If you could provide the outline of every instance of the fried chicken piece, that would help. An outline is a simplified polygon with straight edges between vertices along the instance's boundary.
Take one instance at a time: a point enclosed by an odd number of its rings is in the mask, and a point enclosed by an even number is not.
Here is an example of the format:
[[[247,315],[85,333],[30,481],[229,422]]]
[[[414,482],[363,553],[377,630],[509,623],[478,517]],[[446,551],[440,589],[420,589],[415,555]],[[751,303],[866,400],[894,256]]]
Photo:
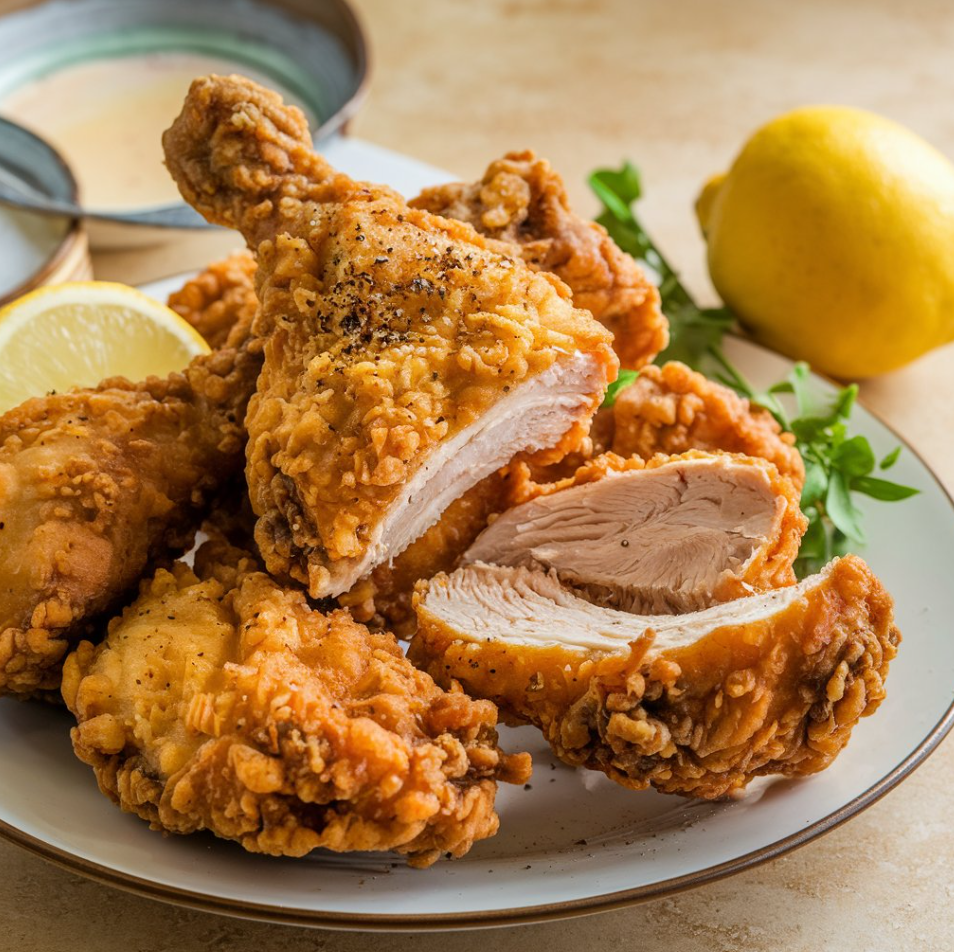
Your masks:
[[[168,306],[194,327],[206,340],[214,350],[227,345],[239,346],[243,337],[247,335],[258,305],[255,289],[256,260],[248,251],[241,251],[211,265],[168,298]],[[234,330],[236,336],[230,337]]]
[[[495,834],[499,823],[494,807],[497,780],[522,783],[529,776],[529,755],[504,755],[497,745],[495,705],[471,700],[455,686],[445,692],[406,660],[392,635],[371,633],[341,609],[325,615],[309,607],[303,594],[280,586],[219,537],[198,552],[195,573],[182,562],[144,582],[138,600],[112,621],[104,644],[81,643],[64,665],[63,697],[79,723],[71,734],[76,755],[93,766],[101,790],[126,811],[136,813],[156,829],[183,834],[206,829],[253,852],[300,857],[319,847],[336,851],[393,850],[407,855],[412,866],[428,866],[442,855],[463,856],[475,841]]]
[[[377,565],[391,560],[433,524],[452,501],[521,452],[544,451],[542,458],[555,460],[578,445],[617,365],[608,333],[584,311],[574,308],[568,288],[551,274],[533,272],[520,260],[504,256],[469,226],[410,208],[390,189],[356,182],[332,170],[313,150],[304,116],[277,96],[240,77],[195,80],[181,114],[164,137],[167,163],[184,197],[211,221],[241,230],[258,255],[260,309],[252,330],[265,340],[265,365],[248,412],[248,479],[253,506],[259,518],[255,536],[270,571],[305,583],[313,597],[342,594]]]
[[[483,235],[516,247],[512,253],[520,255],[532,269],[553,272],[570,287],[575,305],[588,310],[614,334],[613,345],[624,367],[638,369],[651,361],[668,344],[668,324],[660,309],[659,293],[636,261],[617,246],[601,225],[582,219],[571,210],[562,179],[545,159],[538,159],[532,151],[512,152],[490,164],[480,182],[447,184],[427,189],[409,203],[413,207],[469,223]]]
[[[766,460],[736,455],[695,451],[675,457],[656,457],[649,462],[606,454],[582,466],[573,477],[543,486],[527,478],[526,467],[512,479],[511,500],[518,504],[502,512],[464,553],[461,564],[486,563],[555,571],[562,583],[584,599],[637,614],[675,614],[703,609],[712,605],[796,582],[793,566],[807,522],[799,507],[799,491]]]
[[[117,377],[93,389],[34,398],[0,417],[0,538],[4,554],[0,567],[0,694],[26,696],[58,691],[62,658],[81,637],[95,637],[102,614],[114,612],[154,561],[175,557],[190,544],[208,502],[225,482],[242,472],[245,438],[242,420],[261,362],[255,342],[238,349],[226,349],[196,358],[184,372],[135,384]]]
[[[800,489],[804,481],[804,465],[791,433],[783,433],[768,411],[755,407],[728,388],[707,378],[676,361],[661,366],[645,366],[635,381],[619,393],[611,410],[601,411],[592,438],[598,449],[608,449],[623,457],[636,455],[647,460],[659,453],[672,456],[693,449],[739,453],[768,460]]]
[[[873,713],[885,695],[885,678],[901,637],[893,622],[891,598],[861,558],[849,556],[829,564],[821,573],[795,585],[687,615],[637,616],[593,605],[566,591],[554,573],[477,563],[422,585],[415,596],[418,624],[410,655],[438,679],[458,679],[472,696],[495,700],[502,711],[540,727],[558,758],[569,764],[599,770],[623,786],[713,799],[742,790],[751,779],[764,774],[805,775],[825,769],[845,746],[858,719]]]

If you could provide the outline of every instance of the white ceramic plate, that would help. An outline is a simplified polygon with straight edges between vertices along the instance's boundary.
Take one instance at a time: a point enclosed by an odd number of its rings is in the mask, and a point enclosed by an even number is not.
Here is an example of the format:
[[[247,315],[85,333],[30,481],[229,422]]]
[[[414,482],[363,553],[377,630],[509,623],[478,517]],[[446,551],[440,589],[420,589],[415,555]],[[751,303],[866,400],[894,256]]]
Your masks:
[[[597,774],[558,765],[534,729],[502,730],[502,745],[511,750],[531,750],[536,768],[527,789],[500,788],[501,832],[457,862],[442,862],[426,871],[413,870],[388,855],[339,856],[325,852],[296,860],[254,856],[211,836],[161,837],[134,816],[122,814],[98,792],[91,770],[71,755],[68,714],[39,705],[0,700],[0,834],[54,862],[108,883],[160,899],[234,915],[325,927],[421,931],[537,921],[608,909],[710,881],[779,855],[842,823],[889,790],[929,754],[951,727],[954,696],[954,590],[949,577],[954,560],[954,507],[925,464],[906,449],[891,475],[923,491],[906,503],[866,505],[870,542],[864,555],[894,595],[904,640],[888,681],[888,698],[875,717],[860,723],[849,746],[830,770],[808,780],[759,781],[742,801],[716,804],[692,802],[651,792],[629,793]],[[390,183],[408,194],[442,175],[436,170],[361,142],[342,142],[333,158],[346,172]],[[788,372],[789,362],[751,345],[735,342],[733,355],[757,383],[766,385]],[[880,457],[898,444],[898,438],[860,407],[854,421]],[[160,296],[180,283],[172,280],[146,289]]]

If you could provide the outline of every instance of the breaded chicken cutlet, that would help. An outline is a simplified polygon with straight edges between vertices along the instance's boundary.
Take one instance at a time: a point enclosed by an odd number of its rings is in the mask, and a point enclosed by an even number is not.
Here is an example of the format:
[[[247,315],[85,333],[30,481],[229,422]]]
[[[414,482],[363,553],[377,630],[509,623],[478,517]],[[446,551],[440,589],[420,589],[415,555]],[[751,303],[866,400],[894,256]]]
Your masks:
[[[862,560],[848,555],[803,582],[684,615],[636,615],[606,607],[568,591],[554,571],[474,563],[420,585],[416,598],[418,625],[410,655],[439,681],[457,679],[472,696],[492,699],[508,716],[539,726],[556,755],[569,765],[599,770],[623,786],[712,799],[740,791],[754,778],[765,774],[808,775],[828,767],[846,744],[859,718],[873,713],[885,696],[885,679],[900,640],[889,595]]]

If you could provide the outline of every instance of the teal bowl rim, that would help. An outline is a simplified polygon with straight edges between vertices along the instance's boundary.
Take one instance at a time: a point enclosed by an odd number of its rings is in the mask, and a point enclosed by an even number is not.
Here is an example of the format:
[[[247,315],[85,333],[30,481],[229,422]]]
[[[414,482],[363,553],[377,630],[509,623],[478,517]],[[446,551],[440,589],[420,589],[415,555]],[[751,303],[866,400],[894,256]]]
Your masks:
[[[370,80],[371,60],[366,33],[356,12],[347,0],[322,0],[322,4],[333,16],[338,29],[329,29],[324,23],[319,24],[338,41],[353,66],[353,88],[337,109],[326,109],[321,100],[322,90],[309,88],[303,81],[305,75],[282,64],[280,51],[263,44],[259,47],[241,44],[225,35],[217,39],[213,28],[199,28],[189,33],[182,28],[153,25],[150,39],[134,41],[123,48],[115,33],[107,32],[99,37],[84,36],[71,50],[71,44],[59,44],[62,53],[53,64],[39,60],[25,63],[15,80],[0,86],[0,96],[20,86],[23,82],[50,74],[68,65],[138,52],[182,51],[234,58],[272,78],[296,96],[306,106],[313,142],[317,143],[345,129],[361,107],[367,95]],[[4,13],[0,20],[45,6],[46,2],[26,0]],[[275,3],[274,8],[291,19],[304,19],[303,15],[289,5]],[[136,211],[159,210],[169,204],[136,206]],[[265,0],[252,0],[264,7],[273,6]],[[69,168],[65,158],[59,156],[62,163]]]

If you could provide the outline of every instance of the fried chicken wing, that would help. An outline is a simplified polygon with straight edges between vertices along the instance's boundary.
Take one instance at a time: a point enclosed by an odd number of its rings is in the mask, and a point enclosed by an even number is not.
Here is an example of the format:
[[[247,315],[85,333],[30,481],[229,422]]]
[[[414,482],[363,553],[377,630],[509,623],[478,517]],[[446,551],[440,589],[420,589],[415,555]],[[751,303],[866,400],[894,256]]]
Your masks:
[[[480,233],[511,246],[533,268],[554,273],[570,287],[575,305],[588,310],[614,334],[613,345],[624,367],[638,369],[651,361],[668,343],[668,324],[660,309],[659,293],[635,260],[619,249],[602,226],[582,219],[571,210],[562,180],[545,159],[538,159],[532,151],[512,152],[490,164],[480,182],[447,184],[427,189],[409,205],[471,224]]]
[[[247,334],[258,305],[254,281],[257,266],[254,257],[245,250],[211,265],[168,297],[168,306],[192,325],[214,349],[231,344],[237,347]]]
[[[326,615],[310,608],[301,592],[286,590],[257,569],[255,561],[216,539],[197,553],[195,572],[180,562],[143,583],[138,600],[112,622],[104,644],[81,643],[64,665],[63,696],[79,722],[72,734],[76,754],[93,767],[102,791],[123,808],[146,819],[153,828],[180,834],[206,829],[253,852],[299,857],[319,847],[336,851],[397,850],[415,866],[428,866],[443,854],[462,856],[476,840],[492,835],[499,825],[494,806],[496,781],[523,782],[529,774],[529,755],[504,755],[497,745],[495,705],[471,700],[454,685],[446,692],[406,660],[392,635],[367,631],[341,609]]]
[[[115,610],[154,561],[175,557],[189,545],[209,500],[227,480],[241,473],[245,440],[242,420],[261,362],[257,345],[250,343],[196,358],[184,373],[134,384],[120,378],[106,381],[97,388],[32,399],[0,417],[0,524],[3,558],[0,562],[0,694],[24,696],[58,691],[62,658],[78,639],[95,635],[101,614]]]
[[[411,647],[412,657],[439,679],[458,679],[472,696],[493,699],[504,712],[540,727],[557,756],[570,765],[597,769],[624,786],[714,799],[742,789],[753,778],[765,774],[806,775],[826,768],[843,748],[859,718],[873,713],[885,695],[885,678],[901,637],[893,621],[891,598],[862,560],[850,555],[829,565],[821,574],[785,588],[731,602],[688,615],[638,616],[594,605],[567,591],[553,572],[475,563],[421,585],[415,597],[419,628]]]
[[[249,437],[247,476],[258,523],[255,535],[269,570],[303,582],[314,597],[341,594],[377,566],[394,558],[433,524],[452,501],[521,452],[539,452],[554,461],[579,444],[617,364],[608,333],[586,312],[573,307],[568,288],[551,274],[533,272],[521,259],[504,255],[467,225],[411,208],[390,189],[356,182],[334,171],[312,151],[305,118],[275,95],[240,77],[210,77],[194,82],[181,115],[163,137],[167,161],[184,197],[210,220],[240,229],[258,256],[260,308],[252,330],[265,340],[265,364],[247,418]]]
[[[784,433],[768,412],[751,404],[728,388],[677,362],[643,368],[635,381],[619,393],[612,409],[602,411],[594,427],[593,440],[598,446],[625,457],[633,455],[648,459],[659,453],[672,456],[690,450],[723,451],[763,458],[774,464],[780,473],[791,478],[800,490],[804,480],[804,465],[791,433]]]

